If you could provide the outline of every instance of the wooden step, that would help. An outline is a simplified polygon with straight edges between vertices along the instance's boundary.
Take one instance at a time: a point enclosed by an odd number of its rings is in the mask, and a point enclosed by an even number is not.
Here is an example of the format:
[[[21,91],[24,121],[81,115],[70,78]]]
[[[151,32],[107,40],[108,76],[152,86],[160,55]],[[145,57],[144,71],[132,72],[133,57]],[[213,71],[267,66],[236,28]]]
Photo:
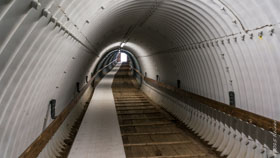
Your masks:
[[[185,140],[187,141],[181,141],[167,142],[158,142],[144,143],[140,143],[128,144],[124,144],[124,147],[139,146],[144,146],[159,145],[167,145],[182,144],[188,144],[193,142],[191,141]]]

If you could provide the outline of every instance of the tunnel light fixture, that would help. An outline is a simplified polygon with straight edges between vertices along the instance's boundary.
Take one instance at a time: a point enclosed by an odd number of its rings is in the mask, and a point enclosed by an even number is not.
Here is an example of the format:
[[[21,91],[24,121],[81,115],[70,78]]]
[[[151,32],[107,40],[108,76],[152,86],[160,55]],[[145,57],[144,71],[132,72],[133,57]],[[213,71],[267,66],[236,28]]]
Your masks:
[[[56,105],[56,101],[57,100],[54,99],[50,100],[51,112],[51,118],[54,119],[56,118],[55,109]]]
[[[124,41],[121,45],[121,49],[122,48],[124,47],[126,43]]]

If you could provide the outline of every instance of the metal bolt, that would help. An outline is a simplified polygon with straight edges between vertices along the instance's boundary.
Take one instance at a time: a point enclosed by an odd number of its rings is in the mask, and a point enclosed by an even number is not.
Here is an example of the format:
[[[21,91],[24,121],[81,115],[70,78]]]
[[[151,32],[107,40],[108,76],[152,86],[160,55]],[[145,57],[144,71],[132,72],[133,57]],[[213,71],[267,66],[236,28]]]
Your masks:
[[[245,35],[243,35],[242,38],[243,41],[245,41]]]
[[[253,39],[254,35],[252,32],[250,35],[250,39]]]
[[[272,36],[274,34],[275,30],[273,29],[270,30],[270,35]]]

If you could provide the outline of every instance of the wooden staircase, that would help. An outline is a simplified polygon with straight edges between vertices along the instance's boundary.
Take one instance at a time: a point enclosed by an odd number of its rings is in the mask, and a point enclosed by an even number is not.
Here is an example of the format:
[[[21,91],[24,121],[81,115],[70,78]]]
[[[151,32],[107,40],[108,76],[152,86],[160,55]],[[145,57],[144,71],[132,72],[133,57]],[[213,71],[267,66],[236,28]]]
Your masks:
[[[115,76],[112,88],[116,106],[120,127],[125,150],[126,156],[129,158],[198,158],[213,158],[218,157],[212,150],[202,144],[199,140],[195,139],[193,134],[181,128],[177,120],[151,101],[134,83],[135,83],[129,72],[129,66],[124,63]]]

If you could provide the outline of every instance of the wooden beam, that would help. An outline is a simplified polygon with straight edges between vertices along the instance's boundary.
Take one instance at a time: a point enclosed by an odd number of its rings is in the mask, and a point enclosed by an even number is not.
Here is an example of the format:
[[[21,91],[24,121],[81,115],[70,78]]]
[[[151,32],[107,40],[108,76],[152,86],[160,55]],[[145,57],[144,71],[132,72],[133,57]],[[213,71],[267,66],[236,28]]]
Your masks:
[[[174,124],[171,122],[161,122],[157,123],[153,123],[139,124],[130,124],[120,125],[120,127],[127,127],[142,126],[154,126],[165,125]]]
[[[156,112],[149,112],[141,113],[143,112],[135,113],[137,112],[131,113],[120,113],[117,115],[139,115],[152,114],[162,114],[158,111],[154,111]]]
[[[145,133],[122,133],[122,136],[134,136],[149,135],[171,135],[176,134],[180,134],[183,132],[147,132]]]

